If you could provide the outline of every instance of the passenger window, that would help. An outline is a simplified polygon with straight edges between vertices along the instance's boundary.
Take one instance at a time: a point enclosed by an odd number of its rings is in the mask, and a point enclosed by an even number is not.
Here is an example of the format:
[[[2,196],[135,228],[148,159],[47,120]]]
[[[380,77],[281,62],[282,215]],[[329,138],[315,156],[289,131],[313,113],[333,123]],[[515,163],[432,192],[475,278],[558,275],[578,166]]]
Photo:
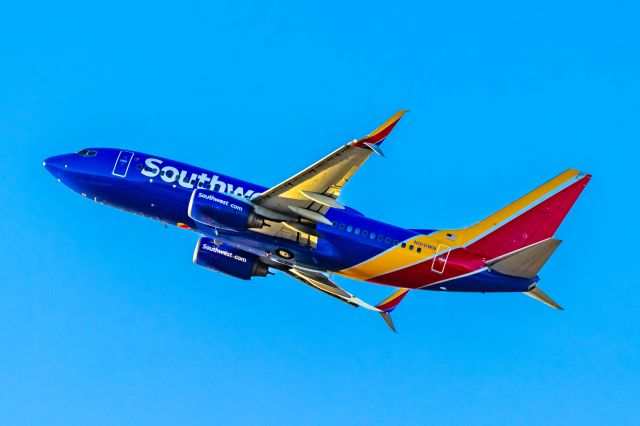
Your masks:
[[[413,244],[412,246],[411,244],[409,247],[409,250],[413,250],[414,248]]]
[[[387,244],[390,244],[391,240],[390,236],[389,238],[388,236],[385,240],[386,245]]]
[[[377,233],[371,232],[370,235],[370,239],[375,240],[376,234]]]
[[[394,246],[399,244],[399,241],[398,240],[394,240],[393,244]]]
[[[165,175],[165,171],[163,169],[160,173],[160,176],[164,176]]]
[[[406,243],[404,242],[402,242],[401,246],[402,248],[406,248]]]
[[[417,253],[419,253],[423,250],[419,247],[416,249]]]
[[[382,236],[384,235],[378,235],[378,241],[381,242],[382,242],[384,237]]]
[[[354,233],[355,235],[359,235],[361,230],[359,229],[361,228],[355,228]]]
[[[198,188],[199,186],[200,188],[203,186],[203,182],[199,182],[198,184]]]
[[[366,238],[368,236],[368,232],[367,230],[363,230],[362,232],[362,236]]]
[[[351,225],[349,225],[346,230],[348,231],[346,232],[352,232],[353,228]]]
[[[340,231],[341,230],[344,230],[345,226],[345,225],[341,223],[339,226]]]
[[[337,222],[333,221],[335,222],[332,222],[332,224],[335,228],[337,226]]]
[[[143,168],[142,164],[138,164],[137,167],[138,170],[142,170],[142,166]]]

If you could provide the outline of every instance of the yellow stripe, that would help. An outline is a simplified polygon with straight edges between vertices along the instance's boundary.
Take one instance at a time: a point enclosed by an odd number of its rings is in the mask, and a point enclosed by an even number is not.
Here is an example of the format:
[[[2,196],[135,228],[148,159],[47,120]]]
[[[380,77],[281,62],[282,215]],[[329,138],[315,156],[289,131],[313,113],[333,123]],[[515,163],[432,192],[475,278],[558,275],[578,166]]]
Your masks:
[[[446,233],[438,232],[431,235],[419,235],[406,241],[407,246],[414,245],[414,250],[412,251],[407,248],[403,248],[399,245],[391,248],[377,257],[350,268],[340,271],[339,274],[353,278],[363,280],[389,272],[421,261],[436,254],[437,247],[442,243],[452,247],[452,242],[444,239]],[[421,247],[421,253],[416,252],[416,247]]]
[[[374,137],[389,127],[393,125],[402,118],[402,116],[409,110],[400,110],[373,131],[365,136],[361,138],[348,143],[348,145],[356,145],[363,140]]]

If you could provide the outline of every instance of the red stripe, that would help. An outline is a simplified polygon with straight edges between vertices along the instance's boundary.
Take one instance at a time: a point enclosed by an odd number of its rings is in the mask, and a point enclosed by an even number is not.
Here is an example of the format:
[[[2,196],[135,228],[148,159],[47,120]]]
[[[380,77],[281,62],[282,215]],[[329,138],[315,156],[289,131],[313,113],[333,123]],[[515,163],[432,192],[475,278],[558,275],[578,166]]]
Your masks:
[[[456,277],[484,267],[484,262],[482,258],[470,254],[462,248],[458,248],[451,251],[448,258],[444,271],[442,274],[436,272],[432,269],[433,259],[429,259],[415,265],[369,279],[367,281],[375,283],[415,289],[442,280]]]

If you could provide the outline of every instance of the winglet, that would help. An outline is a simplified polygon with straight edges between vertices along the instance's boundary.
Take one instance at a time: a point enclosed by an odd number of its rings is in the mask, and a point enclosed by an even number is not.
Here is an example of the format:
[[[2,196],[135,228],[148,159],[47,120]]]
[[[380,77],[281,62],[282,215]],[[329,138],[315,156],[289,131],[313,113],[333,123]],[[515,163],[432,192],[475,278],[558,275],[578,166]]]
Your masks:
[[[405,110],[400,110],[391,117],[372,132],[364,137],[350,142],[348,145],[360,147],[368,147],[377,152],[378,151],[372,147],[377,146],[382,143],[405,113],[409,111]]]
[[[391,330],[395,333],[397,333],[396,329],[392,320],[389,312],[379,312],[379,313],[384,320],[385,322]]]
[[[395,327],[391,318],[390,313],[396,308],[406,295],[410,289],[402,288],[395,292],[387,298],[374,307],[378,309],[378,312],[392,331],[397,333]]]

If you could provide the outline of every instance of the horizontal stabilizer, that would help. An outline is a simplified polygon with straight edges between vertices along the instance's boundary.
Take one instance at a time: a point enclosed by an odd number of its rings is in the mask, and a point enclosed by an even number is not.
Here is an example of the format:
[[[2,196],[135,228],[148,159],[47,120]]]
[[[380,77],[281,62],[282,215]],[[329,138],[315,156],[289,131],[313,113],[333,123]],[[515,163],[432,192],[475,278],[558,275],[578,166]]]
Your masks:
[[[549,306],[555,309],[560,310],[565,310],[554,301],[545,293],[536,286],[531,290],[523,293],[524,294]]]
[[[534,279],[540,270],[562,241],[554,238],[550,238],[487,262],[487,264],[491,269],[506,275],[528,279]]]

